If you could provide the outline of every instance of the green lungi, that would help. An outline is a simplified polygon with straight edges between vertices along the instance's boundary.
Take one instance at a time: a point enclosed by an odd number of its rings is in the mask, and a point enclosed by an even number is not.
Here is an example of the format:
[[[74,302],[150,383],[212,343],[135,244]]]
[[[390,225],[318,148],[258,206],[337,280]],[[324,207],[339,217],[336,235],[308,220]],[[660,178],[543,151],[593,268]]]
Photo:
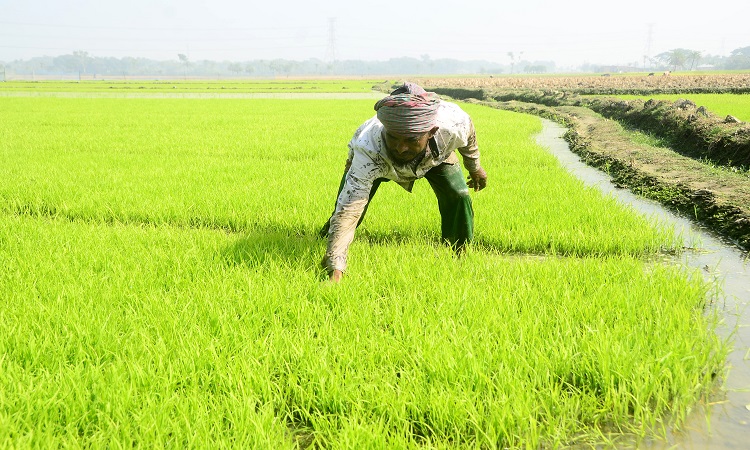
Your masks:
[[[462,249],[465,244],[471,242],[473,238],[473,220],[474,216],[471,198],[459,164],[443,163],[428,171],[425,175],[437,198],[441,219],[441,231],[442,239],[456,250]],[[368,207],[381,183],[391,181],[385,178],[380,178],[375,180],[369,194],[369,199],[358,222],[358,227],[364,219]],[[330,219],[320,231],[320,237],[325,237],[328,233]],[[341,180],[338,192],[340,194],[345,184],[346,172]]]

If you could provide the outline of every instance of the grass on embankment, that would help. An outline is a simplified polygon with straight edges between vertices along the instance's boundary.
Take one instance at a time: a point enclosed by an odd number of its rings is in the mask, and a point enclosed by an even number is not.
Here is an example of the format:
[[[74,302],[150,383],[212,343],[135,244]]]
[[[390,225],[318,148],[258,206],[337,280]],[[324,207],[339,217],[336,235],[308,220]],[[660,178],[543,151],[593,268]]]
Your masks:
[[[478,244],[458,261],[440,244],[437,204],[422,180],[412,196],[388,182],[378,194],[352,248],[349,273],[340,287],[322,283],[318,265],[326,244],[313,236],[330,212],[351,133],[372,111],[372,102],[191,100],[31,99],[3,99],[1,157],[0,205],[0,322],[0,445],[69,446],[292,447],[296,442],[335,448],[360,448],[559,445],[577,441],[601,441],[610,429],[644,434],[663,423],[679,423],[711,385],[713,372],[721,372],[726,349],[712,333],[711,319],[702,315],[707,286],[677,269],[648,261],[662,249],[680,246],[670,235],[571,178],[530,136],[540,128],[536,118],[467,105],[475,119],[491,187],[475,196]]]
[[[719,116],[724,117],[728,115],[732,115],[745,122],[750,121],[750,95],[746,94],[660,94],[656,95],[641,96],[631,95],[618,95],[615,97],[626,99],[641,99],[646,100],[650,99],[675,101],[679,99],[687,99],[692,101],[699,106],[704,106],[711,112]]]

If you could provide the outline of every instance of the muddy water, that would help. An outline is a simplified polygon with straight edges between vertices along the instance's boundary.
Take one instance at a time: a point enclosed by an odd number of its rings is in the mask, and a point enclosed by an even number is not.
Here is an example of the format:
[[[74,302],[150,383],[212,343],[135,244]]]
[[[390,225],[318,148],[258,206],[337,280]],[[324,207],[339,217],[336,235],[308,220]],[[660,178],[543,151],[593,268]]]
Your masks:
[[[698,268],[708,282],[716,283],[720,291],[714,304],[724,319],[718,332],[722,338],[730,338],[734,348],[729,355],[727,363],[729,370],[722,389],[708,405],[693,412],[683,430],[670,434],[666,442],[639,442],[637,448],[662,449],[668,448],[693,449],[750,449],[750,307],[750,261],[747,254],[686,218],[666,210],[657,203],[638,197],[626,190],[617,188],[612,184],[608,175],[583,163],[578,156],[570,151],[567,143],[561,138],[566,129],[553,122],[543,119],[544,128],[536,140],[558,158],[564,167],[587,185],[597,187],[603,192],[634,208],[638,212],[675,228],[676,232],[682,234],[687,250],[678,257],[680,263],[692,269]]]

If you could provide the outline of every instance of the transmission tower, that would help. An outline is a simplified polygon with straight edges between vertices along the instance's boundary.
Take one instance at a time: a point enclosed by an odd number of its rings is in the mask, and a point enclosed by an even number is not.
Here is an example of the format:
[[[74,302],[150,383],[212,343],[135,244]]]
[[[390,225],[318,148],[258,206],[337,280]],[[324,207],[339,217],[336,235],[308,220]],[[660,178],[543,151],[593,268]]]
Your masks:
[[[330,63],[334,64],[336,60],[336,33],[335,28],[336,18],[334,17],[328,18],[329,28],[328,45],[325,60]]]
[[[644,52],[644,70],[646,67],[647,62],[650,62],[651,56],[651,51],[653,39],[653,33],[654,23],[649,23],[647,26],[647,33],[646,44]]]

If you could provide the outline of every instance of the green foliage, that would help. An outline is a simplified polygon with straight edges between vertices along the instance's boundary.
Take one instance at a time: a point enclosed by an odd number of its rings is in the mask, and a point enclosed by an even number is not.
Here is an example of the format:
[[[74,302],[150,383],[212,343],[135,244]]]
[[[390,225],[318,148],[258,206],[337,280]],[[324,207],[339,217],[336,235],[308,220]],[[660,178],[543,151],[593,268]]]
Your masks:
[[[701,52],[694,50],[678,48],[660,54],[655,57],[655,59],[672,68],[672,70],[683,69],[692,70],[697,65],[701,58]]]
[[[0,267],[0,447],[71,447],[292,448],[549,447],[606,441],[611,430],[643,435],[666,424],[680,424],[696,401],[711,389],[713,374],[721,371],[726,348],[713,334],[713,319],[702,315],[708,286],[678,269],[651,261],[663,249],[680,248],[669,230],[663,229],[571,178],[530,136],[541,128],[536,118],[465,104],[474,118],[491,186],[474,196],[478,242],[459,260],[440,243],[437,204],[423,181],[412,195],[387,182],[378,193],[350,251],[350,270],[341,286],[326,284],[318,265],[326,244],[314,235],[330,213],[351,134],[372,113],[372,101],[3,98],[0,126]]]

